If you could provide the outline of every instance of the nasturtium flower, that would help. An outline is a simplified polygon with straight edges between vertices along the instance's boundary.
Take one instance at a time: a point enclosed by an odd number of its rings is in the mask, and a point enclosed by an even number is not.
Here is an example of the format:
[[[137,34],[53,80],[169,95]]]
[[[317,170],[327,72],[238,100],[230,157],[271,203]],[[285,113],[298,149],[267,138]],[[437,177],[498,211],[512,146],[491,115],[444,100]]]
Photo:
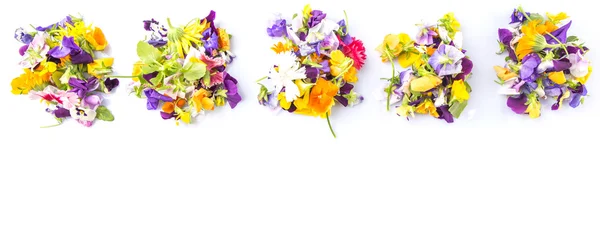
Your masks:
[[[523,37],[517,42],[515,52],[519,60],[523,59],[527,55],[533,52],[539,52],[543,50],[549,46],[549,45],[545,38],[542,34],[546,32],[547,30],[546,26],[542,25],[539,25],[540,21],[531,21],[526,25],[522,27]]]

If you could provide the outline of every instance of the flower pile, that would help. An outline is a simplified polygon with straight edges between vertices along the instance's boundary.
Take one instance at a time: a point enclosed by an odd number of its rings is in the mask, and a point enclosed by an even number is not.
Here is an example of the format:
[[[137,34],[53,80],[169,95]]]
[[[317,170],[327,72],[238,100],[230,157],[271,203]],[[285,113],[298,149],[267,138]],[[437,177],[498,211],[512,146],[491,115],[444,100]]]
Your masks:
[[[101,29],[84,23],[83,19],[72,16],[68,16],[59,22],[45,26],[36,27],[34,31],[27,31],[21,27],[15,31],[15,38],[24,44],[19,50],[22,59],[20,65],[24,71],[20,76],[12,80],[11,85],[13,94],[20,95],[28,94],[32,99],[45,101],[49,107],[45,110],[55,116],[60,125],[65,118],[71,117],[85,126],[90,127],[96,119],[107,121],[112,121],[114,118],[111,113],[102,103],[101,93],[110,93],[119,83],[118,79],[109,79],[106,75],[112,72],[113,58],[95,58],[95,52],[104,50],[108,44]]]
[[[280,39],[271,49],[277,54],[276,61],[270,70],[269,75],[258,81],[261,87],[258,99],[260,104],[276,110],[284,110],[294,113],[327,118],[330,129],[335,137],[329,118],[333,106],[338,103],[345,107],[359,104],[364,98],[355,92],[353,83],[358,81],[357,74],[364,64],[366,59],[365,49],[362,42],[348,34],[348,23],[347,19],[336,22],[327,18],[325,13],[319,10],[312,10],[310,5],[306,5],[300,15],[296,14],[290,21],[277,16],[267,29],[268,36]]]
[[[502,87],[500,93],[508,96],[507,104],[516,114],[528,114],[532,119],[541,116],[541,104],[540,99],[546,99],[550,97],[556,101],[552,106],[551,110],[557,110],[566,102],[574,109],[582,103],[587,91],[585,84],[592,72],[590,61],[586,59],[585,54],[590,50],[575,36],[566,36],[572,22],[565,22],[568,17],[564,12],[555,15],[546,12],[546,17],[535,13],[526,12],[520,7],[511,14],[510,28],[502,28],[498,30],[500,49],[499,55],[507,51],[506,63],[503,67],[495,65],[495,70],[499,79],[499,83]]]
[[[453,13],[448,13],[435,24],[420,24],[416,38],[414,41],[406,33],[386,35],[383,42],[377,49],[381,54],[382,62],[392,61],[392,76],[384,90],[387,100],[387,110],[391,105],[399,103],[396,111],[398,115],[406,118],[410,116],[414,117],[414,113],[428,114],[439,119],[443,119],[449,123],[454,122],[454,118],[458,118],[467,105],[470,97],[471,88],[466,81],[470,76],[473,65],[472,61],[465,55],[466,50],[462,49],[462,35],[459,22],[455,19]],[[393,61],[397,57],[400,66],[407,69],[399,73],[396,71]]]
[[[134,66],[133,73],[134,86],[132,91],[139,97],[145,96],[147,100],[147,110],[154,110],[161,109],[160,114],[163,119],[174,119],[178,125],[180,120],[188,125],[192,120],[192,118],[207,111],[214,110],[215,106],[224,106],[227,101],[232,109],[242,100],[238,92],[237,80],[226,71],[226,66],[232,62],[233,55],[230,51],[230,36],[225,29],[216,27],[214,23],[216,14],[212,10],[209,15],[202,19],[197,18],[192,20],[184,26],[174,27],[167,18],[168,28],[153,19],[144,21],[144,28],[149,34],[148,39],[137,44],[137,53],[140,59]]]

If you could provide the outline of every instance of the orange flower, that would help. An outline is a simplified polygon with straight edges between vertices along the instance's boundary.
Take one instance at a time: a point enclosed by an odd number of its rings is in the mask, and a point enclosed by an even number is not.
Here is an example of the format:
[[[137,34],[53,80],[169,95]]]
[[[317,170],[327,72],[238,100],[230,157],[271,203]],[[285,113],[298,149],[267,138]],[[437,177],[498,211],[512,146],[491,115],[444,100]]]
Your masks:
[[[335,84],[322,78],[319,78],[310,93],[310,97],[309,106],[316,114],[322,115],[330,111],[331,108],[334,104],[334,98],[337,94],[339,89]]]
[[[100,51],[100,50],[104,50],[108,44],[103,32],[100,28],[96,27],[95,27],[93,31],[85,35],[86,40],[93,46],[95,50]]]
[[[165,102],[162,107],[163,112],[168,113],[173,113],[174,111],[175,106],[173,102]]]
[[[219,45],[221,48],[221,50],[230,50],[230,43],[229,34],[224,30],[226,29],[219,28],[217,29],[218,33],[219,41]]]
[[[202,109],[207,110],[214,110],[214,104],[213,100],[209,97],[211,95],[210,92],[202,88],[202,89],[198,90],[193,94],[192,101],[193,102],[197,112],[200,112]]]
[[[273,47],[271,47],[271,50],[278,54],[286,52],[291,50],[291,48],[287,43],[285,44],[281,42],[277,42],[279,43],[273,45]]]

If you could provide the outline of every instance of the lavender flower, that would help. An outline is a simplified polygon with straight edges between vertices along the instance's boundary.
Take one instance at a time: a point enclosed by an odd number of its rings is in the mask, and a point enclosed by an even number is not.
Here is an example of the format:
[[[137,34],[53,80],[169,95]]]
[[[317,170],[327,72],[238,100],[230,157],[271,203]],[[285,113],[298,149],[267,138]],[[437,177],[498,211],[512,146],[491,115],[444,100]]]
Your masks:
[[[461,51],[454,47],[450,45],[442,44],[431,57],[428,62],[434,68],[436,73],[440,76],[451,75],[458,74],[462,72],[462,68],[461,61],[465,56]]]

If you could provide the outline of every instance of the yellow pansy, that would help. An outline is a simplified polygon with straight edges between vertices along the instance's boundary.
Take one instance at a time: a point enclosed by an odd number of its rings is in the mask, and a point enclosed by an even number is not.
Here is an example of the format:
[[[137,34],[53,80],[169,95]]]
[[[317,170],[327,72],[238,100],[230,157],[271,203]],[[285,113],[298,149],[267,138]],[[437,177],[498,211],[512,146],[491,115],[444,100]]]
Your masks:
[[[451,93],[452,99],[457,100],[460,102],[462,102],[468,100],[470,97],[469,92],[468,94],[467,88],[463,80],[455,80],[452,85]]]
[[[288,102],[285,95],[285,92],[282,92],[278,94],[277,99],[279,100],[280,106],[283,108],[281,109],[288,110],[291,106],[292,102]]]
[[[221,50],[230,50],[230,42],[229,35],[226,31],[225,29],[219,28],[216,30],[218,31],[219,45]]]
[[[556,24],[563,20],[568,18],[568,15],[566,13],[562,12],[558,13],[560,14],[556,14],[546,13],[546,15],[551,22],[555,24]]]
[[[200,88],[202,89],[195,91],[192,97],[192,101],[196,109],[196,112],[200,112],[202,110],[214,110],[215,105],[212,99],[210,98],[211,92],[204,89],[205,88]]]
[[[406,68],[415,62],[420,57],[420,53],[414,48],[414,41],[410,37],[410,36],[404,33],[402,33],[397,35],[389,34],[384,38],[384,42],[378,46],[376,50],[380,52],[382,61],[385,62],[394,58],[397,57],[399,62],[402,67]]]
[[[357,71],[355,67],[351,67],[346,74],[344,74],[343,78],[346,82],[353,83],[358,81],[357,75]]]
[[[430,99],[428,99],[426,100],[417,106],[415,111],[416,113],[425,114],[429,114],[434,117],[439,117],[439,114],[437,113],[437,109],[434,104]]]
[[[84,37],[92,46],[95,50],[100,51],[105,49],[108,44],[103,32],[100,28],[96,27],[91,31],[87,32]]]
[[[588,74],[586,76],[582,77],[579,77],[575,79],[581,83],[581,84],[585,84],[589,78],[592,72],[592,66],[589,66],[588,69]]]
[[[189,124],[191,121],[191,114],[188,112],[181,112],[178,116],[179,119],[181,119],[181,121],[187,124]]]
[[[102,59],[97,59],[93,62],[87,65],[87,73],[98,78],[100,78],[104,72],[112,66],[114,62],[114,58],[100,58]]]
[[[385,62],[391,59],[387,54],[390,54],[392,59],[398,56],[402,50],[402,47],[400,43],[400,35],[389,34],[384,37],[384,42],[375,49],[381,53],[381,56],[382,62]],[[388,53],[385,52],[388,51]]]
[[[535,100],[536,101],[532,101],[528,106],[526,110],[526,114],[527,112],[531,118],[538,118],[541,114],[541,105],[539,101]]]
[[[549,79],[553,81],[554,83],[559,84],[564,84],[566,82],[566,78],[564,72],[562,71],[558,72],[553,72],[549,73]]]
[[[509,69],[498,66],[494,66],[494,68],[497,74],[498,78],[504,81],[506,81],[515,77],[517,77],[517,74],[515,73],[510,71]]]
[[[402,50],[399,55],[398,57],[398,61],[399,63],[402,67],[406,68],[413,64],[416,60],[420,58],[420,54],[414,47],[414,42],[410,37],[409,35],[403,33],[399,35],[400,41],[401,46],[402,44]]]
[[[428,75],[412,80],[410,84],[411,90],[419,92],[425,92],[432,89],[436,87],[442,83],[442,80],[435,76]]]

